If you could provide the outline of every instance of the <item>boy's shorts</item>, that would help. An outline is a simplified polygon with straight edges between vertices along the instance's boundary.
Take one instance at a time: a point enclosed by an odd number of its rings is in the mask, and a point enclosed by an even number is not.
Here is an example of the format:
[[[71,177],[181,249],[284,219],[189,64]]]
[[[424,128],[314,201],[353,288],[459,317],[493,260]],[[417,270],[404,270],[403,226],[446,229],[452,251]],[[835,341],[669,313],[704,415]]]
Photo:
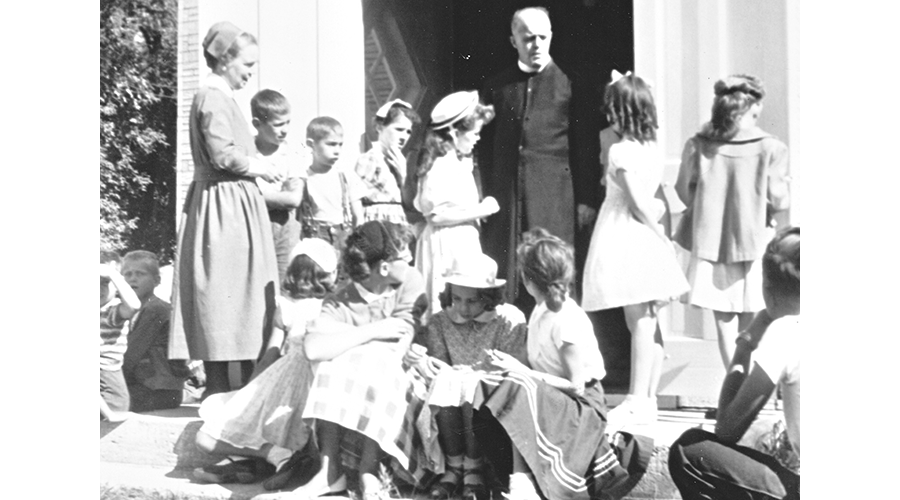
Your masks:
[[[129,411],[130,403],[130,399],[129,394],[122,370],[110,371],[100,369],[100,394],[111,410],[121,412]]]

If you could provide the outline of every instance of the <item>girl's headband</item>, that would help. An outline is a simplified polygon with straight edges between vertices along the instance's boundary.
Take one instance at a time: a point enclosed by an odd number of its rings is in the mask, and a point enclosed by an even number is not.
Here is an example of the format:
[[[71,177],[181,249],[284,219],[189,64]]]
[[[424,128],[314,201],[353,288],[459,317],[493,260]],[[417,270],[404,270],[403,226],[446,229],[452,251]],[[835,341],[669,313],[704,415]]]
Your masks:
[[[431,114],[431,120],[430,127],[434,130],[439,130],[450,127],[455,123],[473,113],[477,107],[479,100],[478,91],[459,91],[444,97],[434,108]]]
[[[384,103],[376,112],[374,116],[381,119],[385,119],[390,109],[395,105],[407,108],[412,110],[412,106],[408,103],[400,99],[395,99]]]
[[[294,258],[300,255],[307,255],[327,273],[333,272],[337,267],[337,256],[334,247],[324,240],[317,238],[306,238],[297,243],[290,253],[288,259],[288,263],[292,262]]]

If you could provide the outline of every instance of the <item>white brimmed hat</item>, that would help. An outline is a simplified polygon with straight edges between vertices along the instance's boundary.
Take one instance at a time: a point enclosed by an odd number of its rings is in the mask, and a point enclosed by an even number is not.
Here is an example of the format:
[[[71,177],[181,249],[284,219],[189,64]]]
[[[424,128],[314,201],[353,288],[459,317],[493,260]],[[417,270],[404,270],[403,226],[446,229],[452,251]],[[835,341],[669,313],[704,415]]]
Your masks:
[[[454,260],[450,269],[444,276],[446,282],[454,285],[480,289],[500,287],[506,285],[506,280],[496,278],[497,270],[497,264],[493,259],[486,255],[479,253],[459,257]]]
[[[412,106],[408,103],[400,99],[395,99],[385,103],[376,111],[375,116],[381,119],[385,119],[390,109],[395,105],[407,108],[412,110]]]
[[[295,245],[288,257],[288,263],[292,262],[295,257],[299,255],[306,255],[319,265],[325,272],[330,273],[336,269],[338,261],[336,251],[333,246],[324,240],[317,238],[308,238],[302,240]]]
[[[448,95],[439,101],[432,111],[430,128],[437,130],[449,127],[458,121],[470,115],[476,108],[479,102],[479,97],[477,91],[460,91]]]

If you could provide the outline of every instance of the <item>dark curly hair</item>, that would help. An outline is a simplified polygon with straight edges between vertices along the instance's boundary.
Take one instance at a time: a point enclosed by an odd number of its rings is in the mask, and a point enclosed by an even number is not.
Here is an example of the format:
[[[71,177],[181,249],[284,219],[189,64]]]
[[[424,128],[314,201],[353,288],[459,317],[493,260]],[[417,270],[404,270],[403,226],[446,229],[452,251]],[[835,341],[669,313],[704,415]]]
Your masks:
[[[505,303],[505,292],[504,287],[497,287],[493,288],[480,288],[476,289],[478,293],[478,297],[484,304],[484,311],[494,311],[498,305]],[[443,291],[439,293],[439,301],[442,309],[446,309],[452,305],[452,284],[446,283]]]
[[[327,281],[331,274],[325,271],[308,255],[302,254],[294,257],[287,269],[282,285],[283,290],[293,299],[322,298],[333,290],[335,283]]]
[[[642,143],[656,140],[656,131],[658,127],[656,107],[649,85],[641,78],[632,74],[628,74],[607,85],[604,97],[604,109],[610,125],[618,125],[619,131]]]
[[[380,255],[368,258],[366,250],[371,247],[365,236],[359,232],[359,227],[347,237],[342,257],[343,269],[352,280],[358,282],[366,280],[370,275],[374,266],[381,261],[388,261],[397,258],[404,248],[408,246],[412,238],[412,232],[408,224],[383,221],[374,221],[366,224],[377,223],[382,224],[388,235],[384,252]]]
[[[574,253],[572,247],[543,228],[536,227],[523,234],[523,241],[516,250],[518,270],[524,279],[532,282],[541,293],[545,295],[548,309],[557,313],[561,308],[571,290],[574,274]]]
[[[417,179],[422,178],[431,168],[436,159],[446,155],[454,149],[454,143],[451,129],[455,129],[461,132],[466,132],[474,129],[477,122],[481,120],[485,126],[496,116],[492,105],[485,105],[479,102],[472,113],[448,127],[439,130],[427,129],[423,147],[419,154],[416,173]]]
[[[727,140],[735,136],[739,129],[739,121],[751,106],[761,101],[765,96],[765,90],[762,82],[756,76],[741,74],[730,76],[715,83],[714,88],[715,95],[712,107],[711,120],[703,126],[701,134],[714,139]]]
[[[777,296],[788,298],[799,298],[800,294],[800,227],[789,227],[780,231],[768,245],[762,261],[764,275],[767,281],[768,289]]]

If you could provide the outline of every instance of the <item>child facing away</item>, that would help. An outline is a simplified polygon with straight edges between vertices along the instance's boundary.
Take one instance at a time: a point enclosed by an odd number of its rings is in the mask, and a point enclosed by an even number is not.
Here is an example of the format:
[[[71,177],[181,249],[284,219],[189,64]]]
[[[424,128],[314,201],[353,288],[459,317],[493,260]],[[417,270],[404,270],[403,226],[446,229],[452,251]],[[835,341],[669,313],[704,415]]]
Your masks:
[[[688,206],[673,240],[691,253],[686,275],[692,287],[686,302],[713,311],[721,356],[725,367],[731,362],[738,332],[746,329],[755,312],[763,308],[761,259],[767,242],[774,233],[774,214],[789,208],[788,150],[785,144],[757,126],[765,91],[761,80],[749,75],[735,75],[716,82],[711,118],[696,135],[686,142],[675,188],[678,196]]]
[[[671,446],[668,461],[670,473],[683,498],[731,499],[736,498],[760,499],[781,498],[800,499],[800,361],[802,346],[800,291],[800,229],[795,227],[781,230],[768,245],[762,259],[762,286],[765,308],[738,337],[734,356],[721,389],[714,434],[698,429],[689,429]],[[784,403],[785,435],[779,441],[782,445],[775,455],[769,455],[737,444],[774,392],[779,386]]]
[[[100,251],[100,414],[101,418],[114,422],[125,420],[128,416],[130,404],[128,388],[122,371],[123,359],[126,351],[129,326],[128,320],[141,308],[141,301],[119,272],[118,267],[121,259],[117,253],[110,251]]]
[[[600,381],[605,375],[604,363],[588,316],[570,296],[575,270],[572,247],[541,228],[534,228],[526,233],[517,251],[517,263],[523,284],[536,303],[528,323],[526,366],[508,354],[497,351],[491,351],[491,364],[506,371],[504,384],[485,403],[506,430],[513,444],[513,472],[509,479],[508,498],[538,500],[537,486],[544,498],[562,499],[618,497],[634,484],[632,459],[645,465],[653,446],[645,445],[632,449],[638,453],[623,455],[618,437],[612,444],[607,436],[605,397]]]
[[[305,187],[306,168],[310,163],[310,152],[304,147],[294,148],[287,140],[291,122],[291,107],[285,96],[275,90],[265,89],[255,94],[250,102],[253,125],[257,131],[255,142],[259,157],[269,159],[274,165],[274,170],[282,180],[278,182],[271,182],[263,178],[257,177],[256,182],[263,194],[271,223],[278,268],[279,284],[285,280],[285,272],[290,261],[288,256],[300,238],[301,225],[295,216],[302,200]]]
[[[339,251],[343,248],[343,241],[349,233],[363,218],[362,198],[366,195],[366,189],[359,177],[353,173],[346,172],[338,163],[343,145],[343,130],[341,125],[336,119],[326,116],[321,116],[313,119],[308,125],[306,131],[306,142],[312,153],[312,163],[307,170],[307,180],[301,203],[299,215],[302,226],[302,238],[319,238],[329,242]]]
[[[419,158],[417,170],[418,188],[414,204],[427,220],[416,246],[416,266],[426,279],[426,294],[431,300],[428,316],[440,310],[439,292],[444,288],[443,275],[447,273],[455,258],[481,253],[478,221],[498,211],[499,207],[495,199],[489,196],[479,201],[479,194],[473,174],[472,151],[479,139],[482,127],[494,117],[493,106],[481,104],[476,91],[461,91],[446,96],[434,107],[426,133],[425,144]]]
[[[229,362],[240,361],[243,385],[248,379],[267,335],[265,318],[274,310],[274,297],[277,293],[278,272],[272,233],[265,200],[254,179],[261,177],[271,182],[280,182],[280,177],[269,160],[257,157],[255,143],[247,122],[233,96],[250,81],[259,58],[259,50],[255,37],[229,22],[218,22],[210,28],[202,43],[204,57],[211,72],[203,81],[193,100],[189,117],[191,152],[194,166],[193,179],[186,195],[178,233],[172,302],[173,315],[169,346],[169,359],[203,360],[206,379],[205,396],[231,390],[228,369]]]
[[[156,254],[141,249],[126,254],[123,259],[122,275],[129,286],[136,294],[141,304],[140,308],[131,320],[127,346],[122,368],[130,395],[132,412],[143,412],[178,407],[183,401],[185,382],[191,375],[185,360],[168,360],[168,337],[170,324],[171,306],[154,294],[154,289],[160,284],[159,263]]]
[[[299,242],[292,251],[283,287],[287,295],[279,299],[275,319],[276,326],[287,335],[283,347],[278,340],[272,340],[271,349],[285,353],[238,391],[206,399],[200,409],[204,424],[197,434],[196,443],[201,450],[211,454],[249,457],[250,460],[231,461],[194,470],[193,475],[199,481],[217,483],[249,483],[264,479],[263,485],[268,491],[287,487],[298,470],[314,467],[317,459],[310,426],[301,418],[313,378],[313,367],[305,353],[303,342],[308,323],[318,316],[324,296],[332,291],[337,269],[337,257],[331,244],[321,239],[309,238]]]
[[[654,198],[662,179],[664,166],[656,145],[656,109],[650,89],[644,80],[629,72],[622,76],[614,72],[612,82],[606,86],[605,110],[612,128],[622,140],[610,146],[606,177],[607,195],[597,219],[585,265],[582,307],[589,312],[622,307],[631,338],[631,369],[628,394],[622,404],[610,411],[608,418],[611,433],[629,424],[646,424],[655,421],[657,415],[656,392],[661,374],[663,357],[662,339],[658,332],[657,309],[687,291],[689,287],[676,259],[674,248],[658,221],[665,211],[663,203]]]
[[[410,104],[400,99],[395,99],[385,103],[376,111],[374,120],[378,138],[369,151],[360,156],[356,164],[355,171],[367,188],[367,194],[362,200],[364,211],[363,221],[382,220],[398,223],[406,223],[407,219],[402,203],[402,192],[406,176],[406,161],[402,151],[409,139],[413,126],[422,121]]]
[[[439,297],[442,309],[431,317],[424,332],[415,339],[415,345],[427,348],[427,357],[411,360],[428,381],[446,375],[445,368],[454,367],[464,376],[487,359],[486,351],[499,351],[509,355],[523,363],[527,362],[526,345],[527,327],[523,313],[513,305],[504,302],[505,280],[496,278],[498,264],[483,253],[458,257],[445,278],[445,287]],[[472,404],[466,402],[458,406],[439,404],[433,387],[432,398],[425,402],[439,407],[434,414],[438,430],[438,439],[444,460],[443,474],[430,490],[429,499],[440,500],[458,497],[481,500],[488,498],[490,493],[487,486],[485,457],[475,435]],[[413,357],[415,349],[408,356]]]

